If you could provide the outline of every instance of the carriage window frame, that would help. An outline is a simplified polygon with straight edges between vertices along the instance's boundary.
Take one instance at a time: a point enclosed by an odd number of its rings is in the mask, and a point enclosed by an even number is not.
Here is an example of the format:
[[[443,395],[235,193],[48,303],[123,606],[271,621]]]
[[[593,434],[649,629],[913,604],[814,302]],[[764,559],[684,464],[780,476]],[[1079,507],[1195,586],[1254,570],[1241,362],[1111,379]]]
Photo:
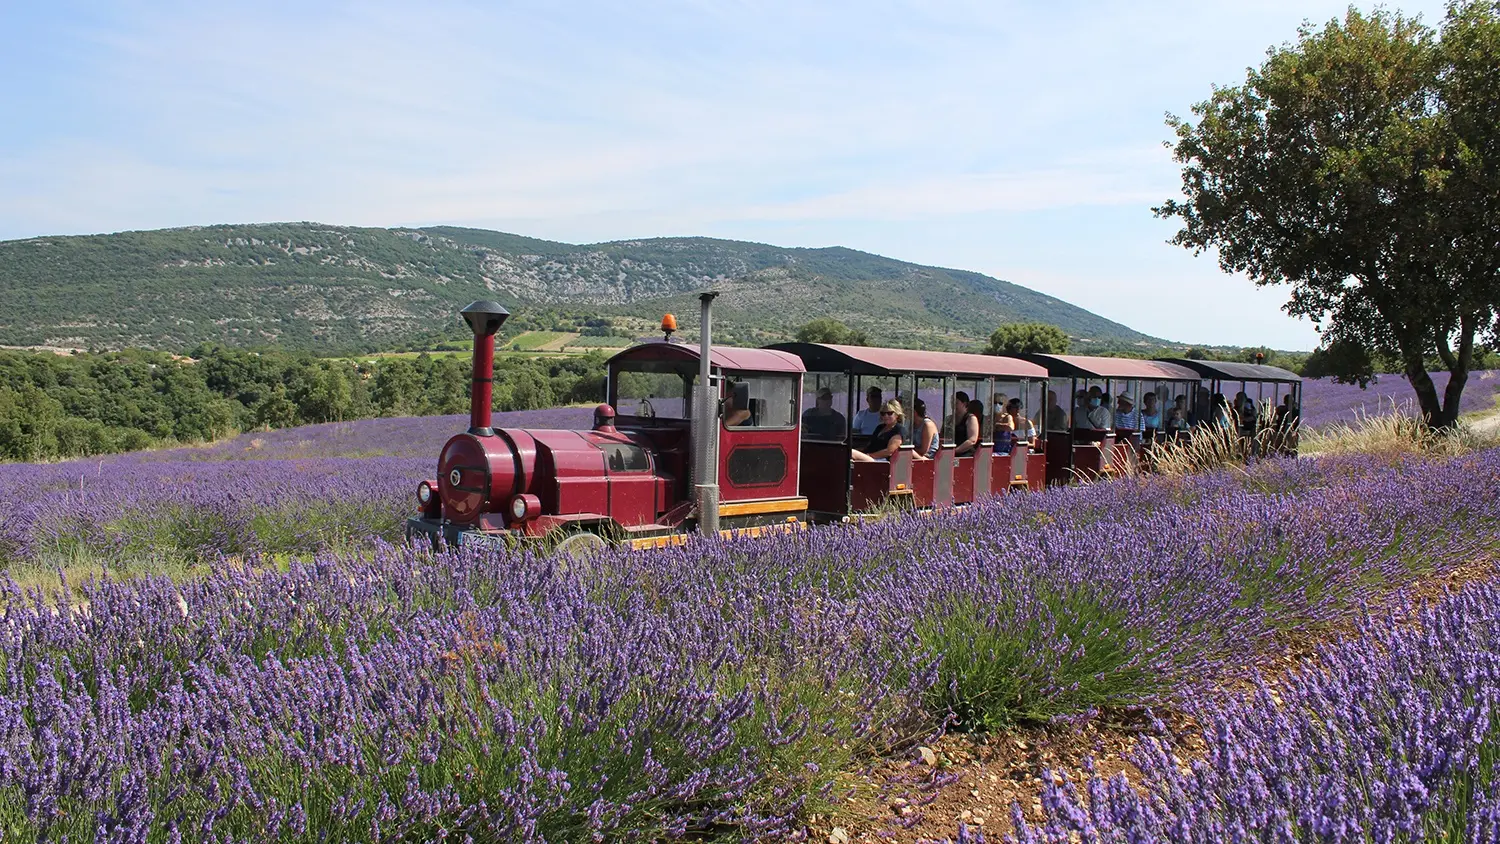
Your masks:
[[[798,430],[800,426],[801,400],[801,378],[797,375],[774,373],[739,373],[723,376],[720,394],[720,411],[718,415],[718,426],[724,432],[761,431],[789,431]],[[786,386],[786,394],[792,402],[787,423],[778,425],[746,424],[731,426],[725,424],[721,405],[736,383],[747,382],[778,382],[784,382]],[[752,402],[758,397],[752,386]]]
[[[879,408],[883,408],[887,402],[893,399],[900,401],[904,373],[893,372],[882,374],[863,374],[855,376],[850,391],[852,412],[848,419],[850,443],[864,443],[879,426]],[[883,394],[876,412],[876,428],[869,432],[859,432],[855,426],[855,419],[860,413],[865,412],[866,394],[871,387],[879,388]],[[904,436],[912,410],[903,404],[902,411],[903,415],[902,424]]]
[[[804,442],[849,445],[852,428],[850,408],[851,385],[852,379],[846,371],[817,371],[805,373],[803,380],[801,409],[797,417],[801,430],[800,437]],[[835,403],[832,409],[843,417],[842,434],[837,438],[831,438],[809,435],[805,415],[816,406],[817,391],[826,386],[833,395]],[[844,399],[843,407],[839,406],[838,399],[841,395]]]

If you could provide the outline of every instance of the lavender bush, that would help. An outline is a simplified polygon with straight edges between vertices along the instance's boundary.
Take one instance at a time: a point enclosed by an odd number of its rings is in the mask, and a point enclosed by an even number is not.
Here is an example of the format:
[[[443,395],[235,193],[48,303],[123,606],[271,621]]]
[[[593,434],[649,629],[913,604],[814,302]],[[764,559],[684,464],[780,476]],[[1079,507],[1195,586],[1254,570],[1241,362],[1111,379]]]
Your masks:
[[[703,542],[655,552],[615,551],[569,567],[524,554],[429,554],[391,547],[266,570],[222,566],[199,580],[96,581],[59,607],[10,587],[0,597],[0,826],[11,840],[466,840],[646,840],[690,834],[775,838],[796,832],[803,811],[835,797],[841,771],[881,750],[944,728],[976,729],[1124,704],[1172,701],[1236,671],[1279,630],[1328,620],[1421,568],[1495,551],[1500,511],[1500,451],[1448,461],[1356,458],[1260,466],[1248,473],[1116,483],[1016,497],[965,510],[747,542]]]
[[[1210,704],[1201,711],[1207,755],[1185,767],[1165,742],[1152,740],[1134,758],[1144,777],[1144,794],[1122,777],[1090,779],[1082,793],[1070,783],[1048,787],[1043,799],[1050,820],[1041,827],[1030,826],[1015,808],[1016,840],[1025,844],[1046,842],[1399,841],[1500,841],[1500,588],[1487,584],[1453,595],[1430,607],[1364,621],[1357,636],[1321,651],[1315,667],[1298,671],[1274,690],[1263,684],[1252,698]]]

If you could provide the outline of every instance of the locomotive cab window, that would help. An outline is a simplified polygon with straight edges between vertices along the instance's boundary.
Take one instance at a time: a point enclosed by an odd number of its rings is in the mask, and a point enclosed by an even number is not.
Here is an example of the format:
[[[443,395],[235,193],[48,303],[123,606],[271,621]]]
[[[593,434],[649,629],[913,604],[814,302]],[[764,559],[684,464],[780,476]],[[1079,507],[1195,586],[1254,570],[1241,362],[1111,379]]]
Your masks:
[[[692,411],[691,397],[697,374],[697,364],[693,362],[671,361],[637,361],[621,367],[612,374],[610,402],[619,414],[644,419],[690,420]]]
[[[724,389],[720,421],[726,429],[791,429],[797,418],[798,396],[798,379],[794,376],[772,375],[738,375],[727,378]]]

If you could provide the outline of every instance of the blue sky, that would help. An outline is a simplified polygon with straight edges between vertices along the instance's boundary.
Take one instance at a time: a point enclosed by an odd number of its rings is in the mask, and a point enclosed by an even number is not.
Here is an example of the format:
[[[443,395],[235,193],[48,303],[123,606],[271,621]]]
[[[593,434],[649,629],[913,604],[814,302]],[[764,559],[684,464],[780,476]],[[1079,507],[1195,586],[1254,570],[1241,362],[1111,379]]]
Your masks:
[[[921,263],[976,270],[1063,298],[1148,333],[1181,341],[1310,348],[1318,341],[1311,325],[1280,312],[1287,288],[1261,289],[1166,241],[1176,229],[1148,209],[1177,193],[1179,173],[1166,148],[1165,112],[1185,114],[1217,84],[1235,84],[1305,20],[1320,24],[1347,8],[1340,0],[1233,2],[832,2],[430,3],[0,2],[0,110],[0,239],[216,223],[303,220],[366,226],[469,225],[571,242],[699,234],[796,246],[842,245]],[[1399,6],[1437,25],[1440,1]]]

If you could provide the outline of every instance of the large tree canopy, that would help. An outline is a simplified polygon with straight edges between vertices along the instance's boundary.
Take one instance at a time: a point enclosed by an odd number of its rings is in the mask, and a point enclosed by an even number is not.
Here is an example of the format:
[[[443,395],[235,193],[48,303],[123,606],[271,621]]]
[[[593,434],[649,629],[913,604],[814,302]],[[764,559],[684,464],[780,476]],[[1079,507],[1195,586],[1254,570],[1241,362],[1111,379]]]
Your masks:
[[[798,342],[863,346],[868,345],[869,339],[867,333],[862,330],[850,328],[839,320],[827,317],[821,317],[813,320],[800,327],[794,336]]]
[[[1200,253],[1214,248],[1225,271],[1247,273],[1258,285],[1291,284],[1288,313],[1312,318],[1328,341],[1399,359],[1429,423],[1443,428],[1454,424],[1477,342],[1500,337],[1500,1],[1452,2],[1439,34],[1417,21],[1381,11],[1366,15],[1354,10],[1318,31],[1304,25],[1296,43],[1278,48],[1237,87],[1216,88],[1210,99],[1192,107],[1197,122],[1168,117],[1177,137],[1174,156],[1183,167],[1183,201],[1169,201],[1154,211],[1184,223],[1173,242]],[[1426,360],[1435,355],[1452,374],[1441,398],[1427,373]]]
[[[1026,323],[1011,323],[1000,326],[990,337],[985,353],[993,355],[1008,355],[1032,353],[1055,354],[1066,354],[1071,344],[1068,335],[1060,328],[1051,324],[1030,322]]]

